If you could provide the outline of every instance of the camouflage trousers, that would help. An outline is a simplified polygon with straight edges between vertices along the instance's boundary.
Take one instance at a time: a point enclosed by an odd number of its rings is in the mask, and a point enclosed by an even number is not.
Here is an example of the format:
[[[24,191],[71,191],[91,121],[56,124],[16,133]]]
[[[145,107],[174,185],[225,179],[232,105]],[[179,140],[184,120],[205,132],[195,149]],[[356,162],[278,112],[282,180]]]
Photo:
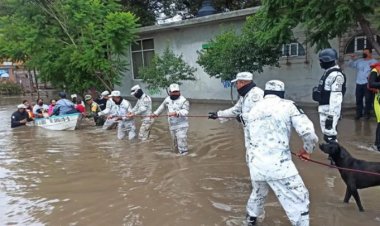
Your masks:
[[[181,127],[183,128],[171,129],[170,128],[170,132],[173,142],[173,146],[174,150],[179,152],[181,154],[187,154],[188,152],[187,135],[188,127]]]
[[[287,215],[293,226],[309,226],[309,195],[308,191],[303,182],[299,174],[283,179],[278,180],[264,181],[252,181],[252,192],[249,198],[247,205],[247,211],[249,215],[255,217],[262,218],[264,214],[264,204],[270,187],[278,198]]]
[[[118,120],[117,135],[118,139],[123,139],[126,135],[126,133],[128,133],[128,137],[130,141],[136,137],[136,133],[135,130],[136,130],[134,121],[126,121],[120,120],[119,122]]]
[[[150,134],[151,127],[154,121],[153,119],[144,119],[141,124],[138,137],[140,140],[144,141],[148,139]]]
[[[106,119],[105,123],[103,125],[102,129],[106,130],[110,130],[116,128],[118,123],[115,119]]]

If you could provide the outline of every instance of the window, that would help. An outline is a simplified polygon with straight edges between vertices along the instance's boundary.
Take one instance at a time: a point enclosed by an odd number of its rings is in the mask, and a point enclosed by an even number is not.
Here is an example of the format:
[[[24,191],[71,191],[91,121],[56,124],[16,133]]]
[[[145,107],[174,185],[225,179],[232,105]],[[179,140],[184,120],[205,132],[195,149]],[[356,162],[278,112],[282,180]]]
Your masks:
[[[291,57],[298,56],[305,56],[305,50],[301,43],[295,42],[294,43],[284,44],[283,44],[281,49],[282,53],[282,57],[286,57],[291,56]]]
[[[139,79],[139,74],[138,72],[139,68],[149,66],[153,58],[154,54],[154,40],[152,39],[142,39],[144,40],[139,40],[131,46],[132,58],[132,63],[134,79]]]
[[[370,43],[367,39],[367,37],[363,35],[359,35],[352,38],[348,43],[345,50],[345,54],[355,53],[356,52],[360,52],[367,48],[373,49],[372,45]],[[374,36],[374,37],[377,43],[378,42],[380,45],[380,37],[377,35]]]

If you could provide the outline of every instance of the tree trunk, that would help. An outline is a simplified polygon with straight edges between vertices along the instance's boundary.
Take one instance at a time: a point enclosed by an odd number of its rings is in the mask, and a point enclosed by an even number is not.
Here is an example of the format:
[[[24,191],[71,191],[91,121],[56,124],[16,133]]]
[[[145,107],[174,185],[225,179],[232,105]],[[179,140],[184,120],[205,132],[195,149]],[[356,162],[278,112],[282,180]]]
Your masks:
[[[40,98],[39,88],[37,75],[36,74],[36,70],[34,67],[33,72],[33,73],[35,81],[37,93],[37,98]]]
[[[231,84],[230,89],[230,93],[231,103],[234,104],[235,104],[233,97],[233,87]]]
[[[370,24],[368,20],[366,20],[362,14],[358,14],[360,15],[357,15],[357,19],[359,24],[362,29],[362,30],[366,36],[368,41],[371,43],[376,52],[380,55],[380,46],[376,41],[374,35],[375,35],[372,31],[370,27]]]
[[[31,90],[29,91],[33,92],[34,90],[34,83],[32,74],[30,70],[28,68],[28,76],[30,83],[30,88]]]

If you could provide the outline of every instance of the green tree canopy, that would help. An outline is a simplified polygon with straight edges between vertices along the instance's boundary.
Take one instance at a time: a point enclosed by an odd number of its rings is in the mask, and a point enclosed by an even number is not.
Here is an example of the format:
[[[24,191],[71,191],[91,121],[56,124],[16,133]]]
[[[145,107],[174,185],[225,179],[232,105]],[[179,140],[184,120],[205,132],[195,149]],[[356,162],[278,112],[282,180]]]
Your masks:
[[[121,71],[126,69],[126,65],[124,55],[134,39],[137,26],[137,20],[132,13],[122,12],[121,5],[115,1],[89,0],[56,0],[52,1],[42,0],[3,0],[8,8],[7,12],[1,11],[0,24],[1,31],[0,42],[0,58],[7,58],[13,61],[22,61],[26,67],[37,70],[41,79],[45,81],[49,81],[58,86],[65,87],[70,91],[81,92],[91,87],[112,89],[113,85],[120,83]]]
[[[357,0],[353,1],[349,0],[338,1],[322,0],[263,0],[259,12],[249,18],[246,25],[251,29],[253,36],[259,44],[265,45],[270,44],[281,44],[294,40],[293,29],[300,25],[306,32],[307,42],[317,46],[317,50],[330,46],[329,40],[341,36],[351,29],[359,24],[361,28],[377,52],[380,54],[380,47],[374,39],[374,34],[371,29],[370,18],[376,14],[376,9],[380,4],[379,0]]]
[[[155,91],[161,89],[166,89],[170,84],[174,83],[181,84],[183,80],[194,80],[196,79],[194,74],[197,68],[192,67],[186,63],[183,59],[182,55],[177,56],[173,52],[168,46],[161,56],[156,54],[153,58],[152,61],[148,67],[140,68],[139,73],[143,81],[148,84],[148,90]]]

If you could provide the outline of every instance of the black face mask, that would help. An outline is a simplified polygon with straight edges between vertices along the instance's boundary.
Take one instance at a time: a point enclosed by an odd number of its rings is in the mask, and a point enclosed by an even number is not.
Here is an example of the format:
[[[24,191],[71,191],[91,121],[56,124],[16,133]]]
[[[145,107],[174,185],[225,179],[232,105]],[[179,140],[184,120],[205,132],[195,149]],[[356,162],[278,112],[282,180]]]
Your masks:
[[[138,89],[134,95],[137,99],[140,99],[143,94],[143,91],[140,89]]]
[[[116,105],[120,105],[123,99],[121,96],[119,101],[113,100]]]
[[[247,84],[239,89],[237,90],[240,96],[244,97],[250,90],[256,86],[257,85],[253,82],[252,82],[248,84]]]
[[[170,95],[170,99],[172,100],[176,100],[181,96],[179,95]]]
[[[367,58],[369,56],[365,53],[364,52],[362,56],[364,57],[362,58]]]
[[[332,62],[320,62],[320,64],[321,68],[326,70],[327,69],[332,67],[336,65],[335,61],[330,61]]]
[[[43,106],[43,102],[38,102],[38,104],[39,106]]]
[[[284,98],[285,91],[276,91],[268,90],[264,90],[264,96],[268,95],[272,94],[270,95],[275,95],[281,98]]]

